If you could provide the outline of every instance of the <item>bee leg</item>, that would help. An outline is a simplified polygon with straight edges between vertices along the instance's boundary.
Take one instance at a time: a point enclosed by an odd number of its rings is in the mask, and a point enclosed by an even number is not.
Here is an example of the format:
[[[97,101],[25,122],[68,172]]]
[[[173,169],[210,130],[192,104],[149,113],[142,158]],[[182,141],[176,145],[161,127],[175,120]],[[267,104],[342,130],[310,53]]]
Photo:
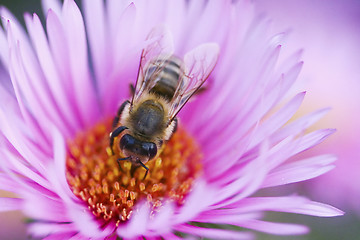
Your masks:
[[[145,166],[145,164],[140,161],[138,163],[144,168],[146,169],[146,172],[143,179],[144,181],[149,171],[149,168]]]
[[[121,171],[122,172],[124,173],[124,171],[121,166],[120,162],[123,161],[129,160],[130,158],[131,157],[128,157],[124,158],[118,158],[117,161],[119,168]]]
[[[127,104],[130,104],[129,100],[126,100],[126,101],[122,103],[118,110],[117,115],[115,117],[113,121],[112,128],[113,130],[116,127],[119,122],[120,118],[121,115],[124,109]]]
[[[130,170],[130,176],[133,177],[136,170],[139,166],[137,166],[133,164],[132,163]]]
[[[120,126],[110,133],[110,146],[112,153],[113,156],[114,154],[113,148],[114,138],[116,137],[123,131],[126,129],[128,129],[128,128],[124,126]]]

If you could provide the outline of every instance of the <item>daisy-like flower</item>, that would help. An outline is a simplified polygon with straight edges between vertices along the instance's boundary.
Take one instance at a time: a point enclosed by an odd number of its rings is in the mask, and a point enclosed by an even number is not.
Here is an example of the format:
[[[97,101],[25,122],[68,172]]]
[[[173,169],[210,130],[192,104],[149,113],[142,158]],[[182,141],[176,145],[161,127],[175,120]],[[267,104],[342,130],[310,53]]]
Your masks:
[[[341,211],[330,206],[312,201],[300,196],[253,196],[261,189],[307,180],[327,172],[335,158],[329,154],[300,160],[297,154],[319,143],[335,130],[327,129],[307,133],[306,129],[327,112],[326,108],[288,123],[302,102],[305,93],[298,94],[280,106],[288,89],[292,86],[301,69],[301,51],[296,52],[281,63],[277,61],[285,33],[274,35],[268,32],[269,21],[255,15],[252,3],[245,1],[168,1],[164,0],[131,2],[110,0],[84,1],[83,14],[72,0],[65,0],[63,4],[53,0],[42,2],[46,17],[45,30],[37,15],[25,15],[27,33],[6,9],[1,9],[3,28],[0,32],[0,53],[6,77],[1,79],[0,96],[1,160],[0,189],[16,193],[19,198],[0,198],[1,210],[22,210],[30,219],[29,234],[34,237],[46,237],[50,239],[117,239],[176,239],[197,236],[218,239],[252,239],[253,235],[249,229],[280,235],[306,233],[308,229],[301,225],[263,221],[265,211],[285,212],[326,217],[341,215]],[[174,46],[174,54],[182,59],[203,43],[219,46],[217,63],[206,82],[205,89],[180,111],[178,128],[169,141],[164,143],[157,156],[145,165],[150,169],[145,179],[145,169],[132,167],[130,162],[117,163],[119,152],[112,156],[109,146],[109,134],[112,130],[112,121],[120,104],[131,96],[129,85],[136,82],[141,52],[155,40],[146,36],[159,26],[165,27],[169,34],[168,39]]]

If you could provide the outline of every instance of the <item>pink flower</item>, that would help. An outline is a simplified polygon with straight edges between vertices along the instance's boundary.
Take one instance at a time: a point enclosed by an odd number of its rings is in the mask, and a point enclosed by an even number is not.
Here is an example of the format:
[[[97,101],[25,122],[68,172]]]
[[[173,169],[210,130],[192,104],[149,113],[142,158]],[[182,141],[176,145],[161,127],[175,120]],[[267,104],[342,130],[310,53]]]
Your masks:
[[[218,239],[251,239],[254,235],[237,227],[246,228],[273,234],[304,234],[308,229],[304,226],[285,223],[267,222],[261,219],[266,211],[286,212],[326,217],[341,215],[341,211],[325,204],[318,203],[297,195],[283,196],[253,196],[261,189],[308,180],[332,169],[333,155],[324,155],[295,160],[297,154],[316,145],[332,133],[334,129],[326,129],[305,133],[306,129],[328,111],[320,110],[287,124],[299,107],[305,95],[300,92],[280,107],[280,102],[297,77],[302,66],[300,50],[279,63],[278,58],[285,33],[274,35],[268,32],[269,22],[254,13],[252,4],[247,1],[204,2],[200,1],[138,1],[129,4],[122,1],[84,1],[84,17],[73,0],[65,0],[63,7],[58,1],[43,1],[46,16],[46,33],[36,14],[24,16],[28,35],[6,9],[1,10],[4,28],[0,33],[1,60],[10,77],[2,81],[0,97],[1,160],[0,186],[4,190],[16,193],[20,198],[0,198],[1,211],[20,209],[33,221],[29,224],[29,234],[35,237],[92,239],[115,238],[136,239],[177,239],[183,237],[199,236]],[[180,126],[158,157],[147,164],[150,170],[148,178],[143,179],[143,169],[132,169],[130,163],[124,162],[120,171],[114,157],[106,153],[112,118],[121,102],[129,98],[129,84],[136,81],[141,50],[155,40],[146,36],[160,25],[169,30],[169,40],[173,42],[176,56],[182,57],[201,44],[216,43],[220,50],[216,65],[205,85],[206,89],[183,108],[179,115]],[[221,224],[210,227],[204,227],[203,223]]]

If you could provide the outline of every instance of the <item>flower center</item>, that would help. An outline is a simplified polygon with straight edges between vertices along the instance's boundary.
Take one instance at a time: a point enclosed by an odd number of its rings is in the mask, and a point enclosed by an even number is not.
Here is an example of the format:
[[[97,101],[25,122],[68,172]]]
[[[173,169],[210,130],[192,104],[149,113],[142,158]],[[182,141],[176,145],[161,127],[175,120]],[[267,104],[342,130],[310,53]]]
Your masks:
[[[114,221],[117,225],[130,219],[136,201],[144,200],[148,202],[152,213],[159,211],[164,202],[170,200],[179,205],[183,204],[186,196],[191,189],[193,181],[202,173],[202,166],[200,162],[202,156],[201,151],[192,137],[180,126],[167,143],[160,149],[160,153],[145,165],[150,169],[147,176],[144,180],[145,168],[137,167],[126,161],[120,162],[120,168],[116,160],[122,157],[117,150],[113,156],[109,146],[109,134],[111,130],[111,120],[105,120],[86,131],[78,133],[74,139],[68,142],[68,150],[66,162],[67,170],[67,180],[74,194],[86,203],[89,209],[98,219],[107,222]]]

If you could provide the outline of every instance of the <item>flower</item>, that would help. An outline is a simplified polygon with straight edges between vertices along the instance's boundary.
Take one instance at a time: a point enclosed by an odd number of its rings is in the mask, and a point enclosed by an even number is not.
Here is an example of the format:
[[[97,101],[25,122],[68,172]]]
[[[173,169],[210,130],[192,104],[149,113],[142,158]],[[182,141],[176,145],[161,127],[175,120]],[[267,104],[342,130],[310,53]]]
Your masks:
[[[6,9],[1,9],[3,28],[0,32],[1,59],[10,79],[2,79],[0,116],[1,140],[1,166],[0,183],[2,189],[16,193],[20,198],[1,198],[1,211],[20,209],[31,219],[28,233],[35,237],[94,239],[122,237],[126,239],[151,238],[176,239],[182,237],[200,236],[218,239],[252,239],[251,231],[242,231],[239,227],[275,234],[301,234],[307,232],[307,227],[295,224],[267,222],[260,219],[267,210],[327,217],[341,215],[341,211],[325,204],[317,203],[300,196],[253,196],[261,189],[307,180],[324,173],[332,168],[333,156],[325,155],[297,160],[293,157],[319,143],[335,130],[327,129],[306,133],[306,129],[328,111],[320,110],[287,124],[302,102],[305,92],[299,93],[282,106],[279,105],[301,70],[301,51],[297,51],[283,62],[277,61],[285,33],[274,35],[268,32],[269,21],[255,15],[252,4],[247,1],[136,1],[130,4],[123,1],[84,1],[84,17],[73,0],[65,0],[63,5],[56,1],[43,1],[46,17],[46,33],[37,15],[24,15],[28,35]],[[108,134],[111,130],[111,121],[120,103],[129,97],[129,84],[136,80],[141,50],[151,41],[145,37],[158,25],[164,25],[169,31],[175,47],[175,54],[181,57],[203,43],[218,43],[220,50],[218,61],[207,82],[206,90],[186,105],[179,114],[180,126],[156,159],[149,162],[150,175],[144,179],[144,168],[134,169],[129,162],[122,162],[119,170],[114,156],[108,153]]]

